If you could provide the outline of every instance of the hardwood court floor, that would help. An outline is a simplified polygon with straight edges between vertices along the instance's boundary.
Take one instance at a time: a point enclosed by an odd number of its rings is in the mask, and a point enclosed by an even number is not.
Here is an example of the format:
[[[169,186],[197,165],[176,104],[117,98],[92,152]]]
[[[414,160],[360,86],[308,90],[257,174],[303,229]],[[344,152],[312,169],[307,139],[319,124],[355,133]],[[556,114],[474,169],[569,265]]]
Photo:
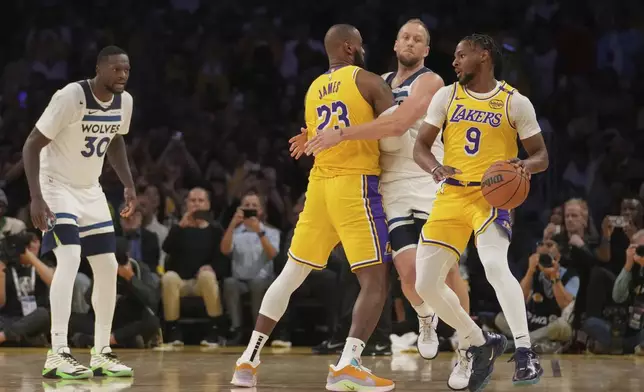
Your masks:
[[[139,391],[162,392],[187,391],[266,392],[290,390],[297,391],[324,391],[328,365],[335,360],[336,356],[313,356],[308,349],[299,348],[279,353],[266,349],[262,356],[263,363],[259,372],[259,386],[254,389],[235,388],[229,384],[234,363],[242,349],[234,348],[211,350],[189,347],[177,351],[123,350],[117,352],[122,360],[135,369],[135,379],[96,379],[92,381],[74,382],[46,381],[40,375],[44,359],[45,349],[0,349],[0,392],[70,391]],[[506,363],[510,356],[504,355],[497,363],[493,379],[485,391],[568,392],[587,391],[644,392],[644,357],[620,356],[546,356],[541,359],[545,369],[545,376],[537,386],[515,389],[510,382],[514,367],[513,363]],[[426,361],[415,354],[402,354],[391,357],[366,358],[364,363],[378,375],[393,378],[397,384],[396,391],[449,391],[446,382],[451,369],[451,355],[442,352],[434,361]],[[85,364],[89,359],[89,353],[85,350],[75,350],[76,357]]]

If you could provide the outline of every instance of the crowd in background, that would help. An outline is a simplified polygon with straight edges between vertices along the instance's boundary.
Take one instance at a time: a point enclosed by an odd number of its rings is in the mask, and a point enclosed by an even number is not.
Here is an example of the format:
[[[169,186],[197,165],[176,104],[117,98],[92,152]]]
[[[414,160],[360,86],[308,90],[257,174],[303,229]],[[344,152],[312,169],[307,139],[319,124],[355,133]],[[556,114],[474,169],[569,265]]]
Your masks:
[[[533,333],[544,351],[634,352],[643,340],[644,300],[641,293],[644,260],[635,247],[643,242],[644,161],[638,151],[644,151],[644,98],[635,92],[644,89],[644,6],[640,1],[537,0],[518,2],[500,0],[433,2],[398,1],[394,11],[385,0],[371,0],[353,5],[335,0],[322,2],[203,1],[199,0],[79,1],[35,0],[3,4],[2,16],[22,23],[0,23],[0,33],[6,41],[0,54],[0,232],[30,229],[29,195],[21,161],[22,144],[54,92],[71,81],[92,77],[98,50],[111,43],[127,50],[132,66],[128,90],[134,97],[134,116],[127,143],[140,204],[135,216],[127,220],[114,219],[121,242],[120,305],[129,318],[115,321],[114,340],[126,346],[150,345],[162,326],[166,343],[180,343],[192,319],[207,320],[199,340],[206,345],[237,344],[252,327],[263,293],[282,265],[302,201],[312,158],[291,159],[287,140],[300,131],[306,87],[328,66],[322,42],[325,31],[332,23],[345,22],[358,26],[365,42],[367,68],[380,74],[395,68],[393,44],[398,26],[411,17],[421,17],[431,32],[431,52],[425,64],[451,83],[456,79],[450,63],[457,40],[473,31],[491,33],[503,47],[504,63],[498,74],[532,100],[552,159],[548,172],[533,177],[530,197],[514,214],[514,234],[509,256],[511,268],[523,285]],[[335,327],[339,300],[324,295],[343,275],[342,255],[333,254],[330,272],[313,276],[295,308],[304,315],[321,315],[312,327],[287,316],[276,334],[277,343],[289,346],[293,330],[313,328],[328,336]],[[492,288],[486,282],[472,242],[460,263],[470,285],[473,316],[486,326],[504,331],[506,326]],[[90,342],[91,302],[85,298],[91,290],[91,271],[85,262],[75,283],[75,344]],[[9,301],[0,310],[0,340],[34,344],[32,334],[22,340],[10,321],[20,317],[20,303]],[[114,212],[123,204],[122,186],[108,164],[100,180]],[[393,332],[401,334],[411,328],[399,293],[393,289]],[[20,262],[34,267],[44,284],[38,294],[46,297],[47,272],[53,273],[55,262],[26,256]],[[6,293],[21,285],[6,270]],[[37,309],[47,309],[46,298],[38,301]],[[257,211],[246,217],[242,209]],[[27,312],[36,320],[40,312]],[[36,237],[32,254],[38,254]],[[195,295],[204,301],[190,302]]]

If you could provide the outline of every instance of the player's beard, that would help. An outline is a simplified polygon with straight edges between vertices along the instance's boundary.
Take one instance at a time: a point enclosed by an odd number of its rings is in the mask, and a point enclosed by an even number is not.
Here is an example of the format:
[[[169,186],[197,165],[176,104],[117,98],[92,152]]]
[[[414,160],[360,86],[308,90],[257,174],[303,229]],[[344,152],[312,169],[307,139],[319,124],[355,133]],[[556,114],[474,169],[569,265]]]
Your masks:
[[[109,85],[105,85],[106,90],[107,90],[111,93],[115,95],[119,95],[123,93],[124,90],[116,90],[113,86]]]
[[[365,61],[364,56],[363,56],[361,51],[355,51],[354,54],[353,62],[355,66],[357,66],[363,68],[365,67]]]
[[[474,79],[475,74],[473,73],[466,73],[462,74],[458,81],[460,85],[465,86]]]
[[[420,58],[398,56],[398,61],[404,66],[408,68],[414,68],[423,60]]]

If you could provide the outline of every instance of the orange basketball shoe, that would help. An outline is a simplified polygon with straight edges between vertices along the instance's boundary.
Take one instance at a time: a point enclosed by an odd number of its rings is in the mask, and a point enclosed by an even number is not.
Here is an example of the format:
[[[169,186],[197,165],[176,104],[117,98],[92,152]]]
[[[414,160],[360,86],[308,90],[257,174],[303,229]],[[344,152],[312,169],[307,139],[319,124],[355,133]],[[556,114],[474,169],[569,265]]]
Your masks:
[[[244,387],[251,388],[256,386],[257,382],[257,371],[259,364],[254,365],[250,362],[238,362],[236,365],[234,374],[230,384],[240,387]]]
[[[329,373],[327,379],[326,389],[330,391],[372,391],[377,392],[394,390],[395,386],[394,382],[390,380],[378,377],[372,374],[370,370],[362,366],[359,359],[354,358],[349,365],[342,368],[337,368],[333,365],[329,365]]]

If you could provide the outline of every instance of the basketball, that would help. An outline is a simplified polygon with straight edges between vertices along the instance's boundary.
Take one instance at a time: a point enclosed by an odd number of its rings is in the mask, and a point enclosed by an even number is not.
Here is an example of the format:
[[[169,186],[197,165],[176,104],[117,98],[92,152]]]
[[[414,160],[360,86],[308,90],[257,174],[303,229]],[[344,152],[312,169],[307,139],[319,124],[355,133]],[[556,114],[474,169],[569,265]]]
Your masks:
[[[501,161],[495,163],[488,168],[483,177],[481,183],[481,189],[484,197],[489,204],[496,208],[508,210],[516,208],[524,202],[529,194],[530,186],[530,180],[526,175],[522,175],[518,169],[514,167],[511,163]]]

